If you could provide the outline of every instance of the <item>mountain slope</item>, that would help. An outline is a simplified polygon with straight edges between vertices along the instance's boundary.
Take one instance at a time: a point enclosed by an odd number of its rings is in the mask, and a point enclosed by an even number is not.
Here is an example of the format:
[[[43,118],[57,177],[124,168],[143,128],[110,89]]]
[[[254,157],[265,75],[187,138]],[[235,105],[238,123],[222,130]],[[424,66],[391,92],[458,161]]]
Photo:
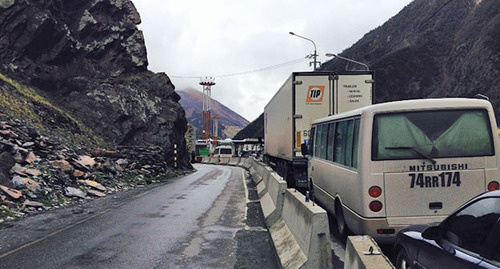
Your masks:
[[[231,138],[240,130],[249,124],[247,120],[241,116],[217,101],[212,99],[211,112],[212,117],[216,115],[220,117],[219,122],[219,138]],[[187,89],[177,92],[181,97],[179,102],[184,108],[188,122],[195,126],[198,130],[197,131],[198,137],[201,137],[202,130],[203,108],[203,93],[194,89]]]
[[[494,0],[477,1],[473,0],[416,0],[404,8],[401,12],[379,27],[368,33],[351,47],[342,52],[342,56],[366,63],[376,72],[376,102],[417,98],[436,97],[469,97],[480,93],[489,96],[498,116],[500,111],[500,1]],[[322,70],[356,70],[360,66],[338,59],[334,59],[322,65]]]
[[[264,125],[263,127],[264,121],[264,113],[262,113],[258,118],[253,121],[244,128],[238,132],[234,138],[235,139],[240,140],[248,138],[264,138]]]
[[[359,41],[340,54],[345,57],[369,64],[371,70],[375,70],[375,103],[398,100],[433,97],[470,97],[480,93],[489,97],[495,110],[497,123],[500,117],[500,0],[417,0],[408,5],[404,9],[381,26],[364,35]],[[333,59],[322,65],[320,69],[338,71],[362,69],[364,67],[339,59]],[[256,135],[264,131],[252,126],[263,126],[263,120],[260,116],[256,121],[240,132],[236,137]]]
[[[178,102],[179,98],[169,77],[163,73],[156,74],[146,69],[148,65],[145,44],[142,32],[137,27],[141,19],[131,0],[81,0],[75,1],[60,0],[14,1],[0,1],[0,74],[31,91],[21,90],[13,85],[12,92],[25,93],[32,91],[40,96],[30,101],[37,110],[39,106],[38,100],[43,97],[45,108],[49,108],[27,116],[40,116],[42,120],[32,117],[42,125],[51,120],[43,115],[63,115],[71,123],[58,126],[71,134],[75,126],[82,131],[81,136],[94,140],[93,136],[99,137],[110,146],[159,146],[165,149],[164,155],[169,157],[168,162],[174,167],[174,144],[177,145],[179,167],[190,167],[188,154],[184,137],[187,127],[187,121],[182,107]],[[11,102],[4,98],[0,105],[0,109],[14,117],[20,117],[11,112],[21,112],[10,107]],[[9,86],[0,81],[0,87]],[[55,117],[54,123],[58,123],[59,117]],[[44,126],[50,130],[53,126]],[[85,129],[91,130],[91,135]]]

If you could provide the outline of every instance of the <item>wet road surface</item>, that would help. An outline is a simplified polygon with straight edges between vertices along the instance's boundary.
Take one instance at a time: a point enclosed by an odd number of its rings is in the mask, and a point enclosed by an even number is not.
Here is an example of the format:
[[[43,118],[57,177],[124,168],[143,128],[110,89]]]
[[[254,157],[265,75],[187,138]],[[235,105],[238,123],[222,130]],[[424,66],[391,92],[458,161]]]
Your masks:
[[[203,165],[196,165],[197,172],[177,179],[170,183],[136,192],[134,196],[102,203],[108,206],[99,209],[82,207],[82,213],[77,218],[69,213],[68,221],[62,221],[65,215],[46,214],[36,223],[36,216],[26,224],[26,220],[1,226],[0,237],[17,236],[14,241],[7,239],[0,244],[0,268],[253,268],[253,264],[261,268],[275,268],[275,261],[269,241],[269,236],[263,225],[262,213],[255,209],[258,204],[249,199],[249,191],[255,191],[250,180],[245,177],[246,171],[238,167]],[[251,214],[254,221],[248,221]],[[37,231],[29,231],[37,227]],[[47,221],[55,224],[50,226]]]

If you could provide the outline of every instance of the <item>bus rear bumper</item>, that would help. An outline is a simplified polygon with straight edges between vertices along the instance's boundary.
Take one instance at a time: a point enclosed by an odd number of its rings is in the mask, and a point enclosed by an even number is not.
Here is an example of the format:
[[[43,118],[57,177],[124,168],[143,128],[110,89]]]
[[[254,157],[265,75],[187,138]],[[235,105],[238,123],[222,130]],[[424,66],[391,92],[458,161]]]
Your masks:
[[[359,215],[344,206],[343,210],[347,225],[354,234],[371,236],[378,244],[390,244],[394,243],[397,233],[404,228],[410,225],[417,224],[425,224],[440,221],[444,218],[443,216],[431,217],[412,217],[390,218],[389,219],[385,218],[366,218]]]

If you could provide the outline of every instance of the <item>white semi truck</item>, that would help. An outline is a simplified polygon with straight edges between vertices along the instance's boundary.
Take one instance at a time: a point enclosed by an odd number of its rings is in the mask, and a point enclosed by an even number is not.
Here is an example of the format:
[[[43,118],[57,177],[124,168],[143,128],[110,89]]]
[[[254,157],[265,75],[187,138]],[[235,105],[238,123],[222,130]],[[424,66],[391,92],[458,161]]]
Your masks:
[[[371,105],[374,97],[374,71],[359,71],[343,72],[316,71],[312,72],[293,72],[266,106],[264,110],[264,160],[274,168],[287,182],[289,187],[307,187],[307,160],[301,153],[301,145],[304,143],[308,144],[311,124],[316,119],[369,105]]]

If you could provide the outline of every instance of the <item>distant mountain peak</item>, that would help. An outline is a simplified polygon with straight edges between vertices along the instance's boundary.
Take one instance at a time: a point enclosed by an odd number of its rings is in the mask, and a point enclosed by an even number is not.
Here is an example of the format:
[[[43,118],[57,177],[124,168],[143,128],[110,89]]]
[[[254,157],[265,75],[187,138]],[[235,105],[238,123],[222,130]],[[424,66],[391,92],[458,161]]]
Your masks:
[[[248,120],[247,120],[215,99],[211,99],[211,116],[219,116],[219,138],[232,138],[236,133],[249,124]],[[188,122],[197,128],[198,137],[201,137],[203,114],[203,99],[204,95],[201,91],[191,88],[186,88],[177,92],[181,97],[179,102],[184,108]]]

